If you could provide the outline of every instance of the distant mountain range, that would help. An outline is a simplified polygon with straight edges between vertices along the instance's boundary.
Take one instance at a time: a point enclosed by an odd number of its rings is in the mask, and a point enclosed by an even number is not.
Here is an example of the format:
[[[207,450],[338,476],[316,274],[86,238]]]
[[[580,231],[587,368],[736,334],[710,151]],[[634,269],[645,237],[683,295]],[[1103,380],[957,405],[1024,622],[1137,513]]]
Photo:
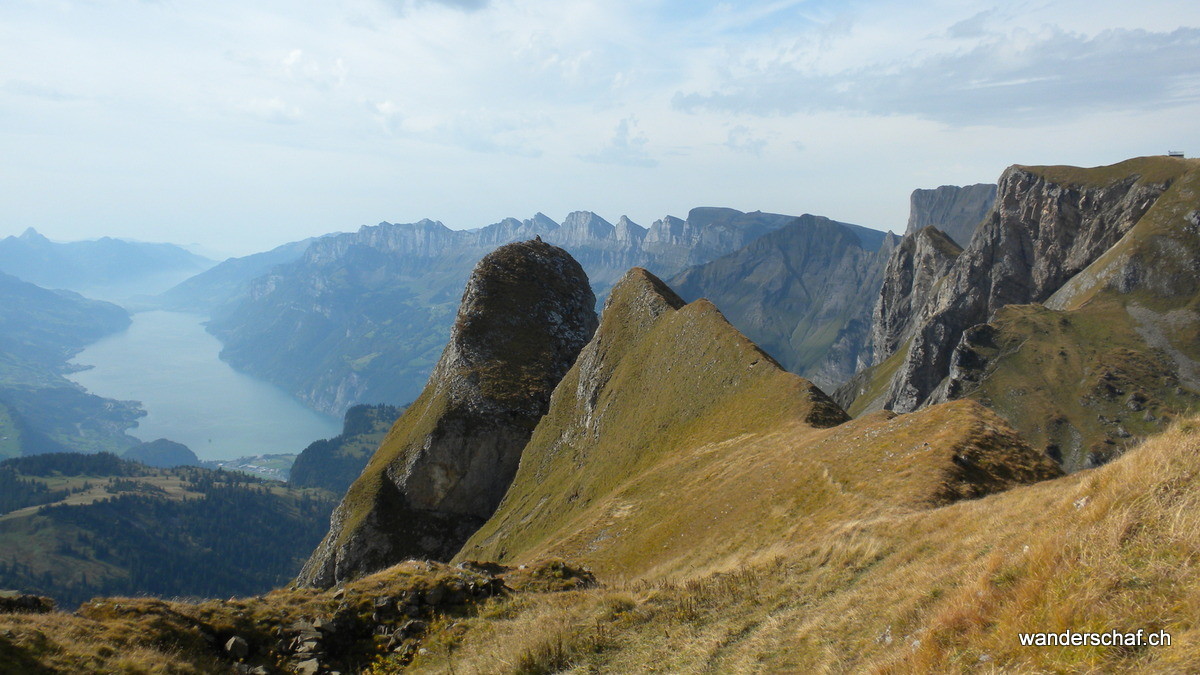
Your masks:
[[[159,306],[164,309],[195,312],[211,315],[220,314],[223,309],[244,299],[248,293],[253,280],[266,274],[274,267],[298,260],[316,237],[284,244],[268,251],[241,257],[230,258],[180,282],[162,293],[158,299]]]
[[[53,242],[29,227],[20,237],[10,236],[0,240],[0,271],[45,288],[73,290],[88,296],[113,301],[121,301],[137,296],[155,295],[213,265],[212,261],[173,244],[137,242],[106,237],[97,240],[62,243]]]
[[[527,220],[508,219],[480,229],[455,231],[429,219],[409,224],[386,223],[312,241],[299,259],[275,267],[250,283],[241,301],[218,303],[209,329],[224,342],[223,358],[236,368],[278,384],[317,410],[338,415],[355,402],[407,403],[415,399],[446,340],[461,291],[471,268],[482,256],[503,243],[539,238],[567,249],[586,268],[598,298],[631,266],[643,266],[666,276],[735,251],[794,220],[791,216],[717,208],[696,208],[684,219],[666,217],[645,228],[622,217],[615,226],[592,212],[573,212],[560,224],[540,213]],[[867,237],[883,238],[865,227],[847,226]]]
[[[807,214],[799,217],[719,208],[695,208],[683,219],[667,216],[645,228],[622,216],[615,225],[590,212],[571,212],[561,224],[540,213],[524,221],[510,218],[480,229],[455,231],[429,219],[409,224],[387,223],[282,246],[269,252],[226,261],[174,287],[160,298],[166,307],[210,313],[209,329],[224,342],[222,357],[235,367],[279,385],[316,410],[336,415],[357,402],[407,403],[415,398],[447,336],[460,289],[473,263],[502,243],[538,237],[567,249],[586,269],[597,296],[602,300],[615,279],[635,265],[667,277],[685,298],[709,297],[741,329],[785,365],[831,391],[872,360],[871,317],[889,255],[899,239],[871,229]],[[914,191],[910,223],[933,223],[967,238],[996,195],[994,184]]]

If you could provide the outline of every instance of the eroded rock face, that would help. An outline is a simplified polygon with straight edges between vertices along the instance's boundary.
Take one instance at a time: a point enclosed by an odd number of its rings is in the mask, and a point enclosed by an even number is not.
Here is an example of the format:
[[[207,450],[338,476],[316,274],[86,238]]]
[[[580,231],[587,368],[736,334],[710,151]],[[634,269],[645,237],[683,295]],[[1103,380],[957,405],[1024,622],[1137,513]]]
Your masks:
[[[551,393],[596,329],[595,299],[582,267],[562,249],[537,240],[505,245],[480,261],[467,285],[449,341],[421,396],[401,417],[332,517],[330,532],[302,570],[298,583],[323,587],[411,558],[448,559],[477,527],[496,510],[516,470],[522,449],[548,406]]]
[[[930,226],[905,236],[892,253],[884,272],[884,283],[874,308],[871,336],[875,364],[891,356],[910,337],[915,326],[914,318],[928,300],[937,281],[945,276],[962,250],[951,238],[936,228]]]
[[[879,336],[892,351],[877,352],[876,358],[883,360],[898,348],[897,337],[911,333],[911,347],[890,381],[887,393],[877,404],[902,413],[921,407],[949,372],[951,355],[966,329],[988,321],[998,309],[1007,305],[1042,302],[1116,243],[1146,213],[1169,184],[1142,180],[1136,175],[1102,185],[1058,184],[1038,172],[1014,165],[1001,176],[996,204],[972,239],[919,308],[912,304],[912,327],[896,331],[893,325],[879,328]],[[904,289],[902,277],[885,280],[884,298],[893,289]]]

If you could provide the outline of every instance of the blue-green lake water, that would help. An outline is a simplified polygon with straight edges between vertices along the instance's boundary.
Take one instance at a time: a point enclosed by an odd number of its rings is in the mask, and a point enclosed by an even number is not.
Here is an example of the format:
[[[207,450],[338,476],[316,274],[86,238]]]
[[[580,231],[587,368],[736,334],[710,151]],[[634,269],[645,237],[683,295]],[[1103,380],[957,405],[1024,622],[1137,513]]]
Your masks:
[[[223,459],[270,453],[299,453],[312,441],[335,436],[341,432],[340,421],[310,410],[282,390],[266,382],[238,372],[218,359],[221,343],[203,329],[204,317],[176,312],[154,311],[133,314],[131,326],[125,331],[107,337],[91,345],[73,359],[72,363],[94,367],[68,376],[95,394],[107,398],[140,401],[147,413],[129,433],[145,441],[165,438],[185,444],[204,460]]]

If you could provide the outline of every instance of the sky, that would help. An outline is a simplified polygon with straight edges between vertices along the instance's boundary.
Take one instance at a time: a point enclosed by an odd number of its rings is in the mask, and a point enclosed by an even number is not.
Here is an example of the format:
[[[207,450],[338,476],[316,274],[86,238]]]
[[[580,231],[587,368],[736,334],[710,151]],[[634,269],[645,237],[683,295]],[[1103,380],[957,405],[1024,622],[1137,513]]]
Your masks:
[[[791,0],[712,2],[701,0],[334,0],[312,4],[278,0],[4,0],[0,5],[0,238],[33,228],[61,242],[107,236],[198,245],[211,256],[243,255],[302,238],[369,224],[434,219],[458,230],[542,212],[559,221],[572,210],[592,210],[614,223],[622,214],[643,225],[700,205],[818,216],[903,232],[912,189],[994,181],[1009,164],[1100,165],[1176,149],[1200,156],[1200,4],[1192,0],[985,1]]]

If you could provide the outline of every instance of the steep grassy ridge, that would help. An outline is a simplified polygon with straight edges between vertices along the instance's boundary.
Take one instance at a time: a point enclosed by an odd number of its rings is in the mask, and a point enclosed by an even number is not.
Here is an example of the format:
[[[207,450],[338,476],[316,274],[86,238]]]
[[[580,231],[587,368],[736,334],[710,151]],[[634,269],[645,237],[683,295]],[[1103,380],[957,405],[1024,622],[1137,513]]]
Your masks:
[[[976,404],[960,403],[897,419],[885,414],[845,424],[847,416],[811,383],[787,372],[732,327],[707,300],[687,305],[645,270],[634,269],[614,289],[597,334],[555,392],[550,408],[525,450],[516,478],[496,514],[469,540],[457,558],[524,562],[551,555],[582,561],[603,575],[658,576],[730,565],[780,542],[811,534],[816,523],[880,510],[922,508],[1056,475],[1058,469],[1019,440],[1005,424]]]

